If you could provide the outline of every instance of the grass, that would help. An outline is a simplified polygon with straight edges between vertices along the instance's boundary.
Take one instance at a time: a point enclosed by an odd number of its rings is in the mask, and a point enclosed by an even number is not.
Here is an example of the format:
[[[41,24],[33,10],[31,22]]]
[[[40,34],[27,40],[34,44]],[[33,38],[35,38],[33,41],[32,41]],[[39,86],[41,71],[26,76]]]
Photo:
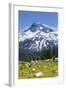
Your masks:
[[[38,60],[34,61],[19,61],[18,66],[18,75],[19,79],[23,79],[32,78],[43,78],[54,77],[58,76],[58,61],[54,61],[51,59],[47,60],[42,60],[36,61]],[[38,72],[42,72],[43,74],[43,76],[40,76],[38,77],[34,75]],[[33,69],[34,69],[34,70],[33,71]]]

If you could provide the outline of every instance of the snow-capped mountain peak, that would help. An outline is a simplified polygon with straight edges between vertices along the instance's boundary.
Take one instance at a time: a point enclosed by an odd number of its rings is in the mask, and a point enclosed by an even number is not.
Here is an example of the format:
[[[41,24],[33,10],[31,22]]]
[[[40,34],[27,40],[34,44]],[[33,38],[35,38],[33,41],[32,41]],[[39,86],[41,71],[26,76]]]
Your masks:
[[[23,32],[19,33],[19,44],[20,46],[18,47],[26,49],[35,50],[39,51],[40,50],[44,47],[47,47],[45,48],[50,47],[54,45],[57,45],[58,43],[58,32],[56,31],[55,33],[55,30],[54,30],[50,27],[44,24],[37,23],[33,23],[28,29]]]

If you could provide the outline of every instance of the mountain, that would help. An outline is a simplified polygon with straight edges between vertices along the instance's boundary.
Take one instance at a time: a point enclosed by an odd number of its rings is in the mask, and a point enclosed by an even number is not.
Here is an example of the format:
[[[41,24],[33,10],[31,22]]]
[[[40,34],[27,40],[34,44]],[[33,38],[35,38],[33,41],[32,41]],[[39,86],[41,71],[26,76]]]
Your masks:
[[[39,51],[43,49],[44,48],[51,48],[55,46],[58,46],[58,32],[52,28],[46,25],[39,23],[34,23],[29,27],[27,27],[29,28],[23,31],[25,32],[19,32],[19,48],[26,50],[37,51]]]

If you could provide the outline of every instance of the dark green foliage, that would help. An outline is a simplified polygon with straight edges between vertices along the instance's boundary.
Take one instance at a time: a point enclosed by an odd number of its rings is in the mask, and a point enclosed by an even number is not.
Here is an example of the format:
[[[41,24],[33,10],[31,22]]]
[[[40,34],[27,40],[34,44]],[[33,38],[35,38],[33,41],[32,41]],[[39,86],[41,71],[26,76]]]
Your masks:
[[[19,60],[23,60],[25,61],[28,60],[26,61],[34,60],[38,60],[42,59],[42,60],[46,59],[50,59],[53,58],[53,60],[58,57],[58,46],[55,46],[51,48],[44,48],[40,51],[36,51],[24,50],[23,48],[19,48]]]

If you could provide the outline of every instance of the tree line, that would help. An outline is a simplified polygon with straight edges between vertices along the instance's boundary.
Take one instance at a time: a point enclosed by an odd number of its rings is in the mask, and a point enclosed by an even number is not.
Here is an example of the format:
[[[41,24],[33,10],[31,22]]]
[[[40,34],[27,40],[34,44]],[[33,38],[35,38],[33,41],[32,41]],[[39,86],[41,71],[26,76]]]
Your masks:
[[[57,58],[58,56],[58,46],[55,46],[51,48],[43,48],[42,50],[38,51],[24,50],[23,48],[19,48],[19,60],[26,60],[24,61],[28,60],[30,61],[31,60],[42,60],[46,59]]]

